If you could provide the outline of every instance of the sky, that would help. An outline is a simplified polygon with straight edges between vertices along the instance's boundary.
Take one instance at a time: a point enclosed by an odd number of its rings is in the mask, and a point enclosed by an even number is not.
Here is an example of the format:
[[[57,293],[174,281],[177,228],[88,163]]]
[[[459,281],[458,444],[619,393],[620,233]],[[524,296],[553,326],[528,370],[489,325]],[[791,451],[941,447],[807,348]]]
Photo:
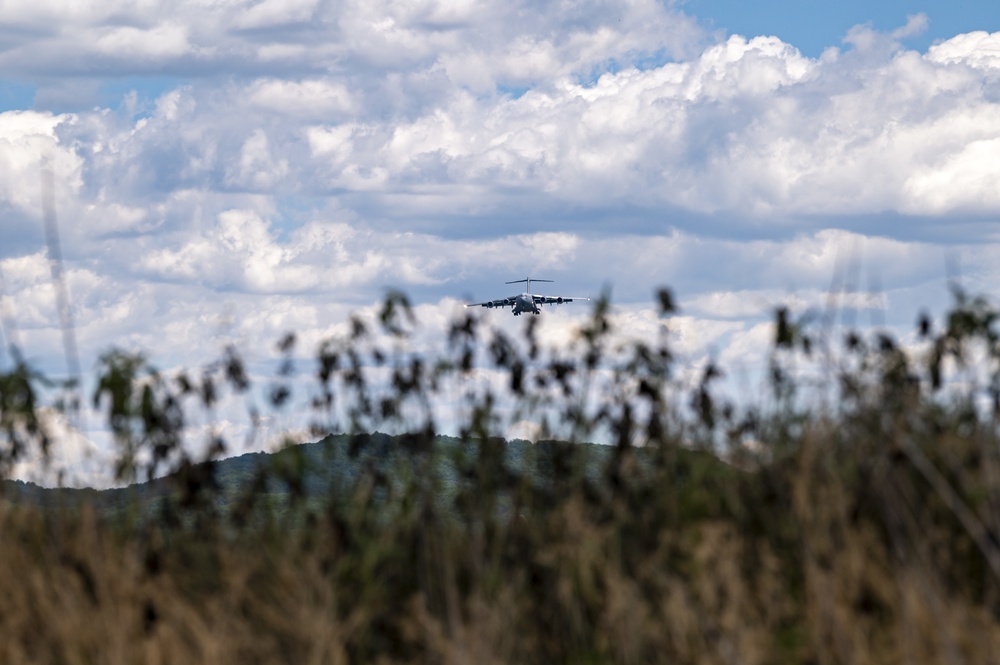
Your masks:
[[[987,2],[857,2],[697,0],[602,0],[571,2],[388,0],[102,0],[73,4],[55,0],[9,0],[0,5],[0,296],[4,338],[50,376],[67,373],[44,230],[41,172],[50,168],[68,291],[84,375],[111,346],[147,352],[161,368],[198,367],[230,342],[261,358],[287,330],[299,330],[303,355],[344,326],[353,311],[371,312],[390,287],[409,293],[429,341],[466,302],[511,295],[503,282],[528,276],[556,280],[545,291],[575,297],[610,292],[617,329],[639,338],[668,330],[680,358],[694,367],[712,357],[737,374],[763,364],[774,306],[784,303],[801,315],[836,303],[839,322],[909,334],[920,310],[940,314],[949,302],[949,279],[994,298],[998,295],[1000,225],[1000,9]],[[107,454],[107,432],[91,417],[80,444],[60,458],[69,483],[99,483],[81,454]],[[566,336],[588,311],[574,303],[542,314],[554,337]],[[658,317],[652,296],[660,285],[672,287],[682,311],[668,320]],[[522,323],[503,311],[487,313],[514,331]]]

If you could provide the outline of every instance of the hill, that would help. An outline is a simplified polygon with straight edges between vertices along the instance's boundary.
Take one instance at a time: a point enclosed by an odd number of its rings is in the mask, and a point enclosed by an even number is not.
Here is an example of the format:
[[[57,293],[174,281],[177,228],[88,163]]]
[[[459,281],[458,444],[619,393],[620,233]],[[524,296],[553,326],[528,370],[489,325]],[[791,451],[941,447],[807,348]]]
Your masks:
[[[456,437],[436,435],[428,442],[411,435],[392,435],[377,433],[353,435],[335,434],[318,441],[290,446],[275,453],[256,452],[186,466],[166,476],[120,488],[100,490],[89,488],[47,488],[19,480],[3,480],[3,497],[10,502],[49,508],[78,508],[88,505],[107,517],[126,514],[152,516],[165,504],[188,505],[207,498],[223,515],[246,503],[282,512],[293,502],[303,502],[319,511],[328,501],[348,502],[356,491],[363,476],[386,479],[397,491],[415,480],[422,464],[433,464],[433,472],[423,478],[432,482],[438,505],[445,513],[451,513],[461,488],[478,482],[501,483],[510,491],[519,484],[529,485],[535,493],[547,494],[586,482],[598,487],[615,450],[611,446],[546,440],[535,443],[519,439],[464,442]],[[733,469],[708,452],[678,448],[677,480],[683,483],[694,475],[702,482],[713,476],[720,480],[731,474]],[[653,450],[635,449],[637,463],[647,470],[653,467]],[[482,452],[485,448],[495,457],[491,466],[484,463]]]

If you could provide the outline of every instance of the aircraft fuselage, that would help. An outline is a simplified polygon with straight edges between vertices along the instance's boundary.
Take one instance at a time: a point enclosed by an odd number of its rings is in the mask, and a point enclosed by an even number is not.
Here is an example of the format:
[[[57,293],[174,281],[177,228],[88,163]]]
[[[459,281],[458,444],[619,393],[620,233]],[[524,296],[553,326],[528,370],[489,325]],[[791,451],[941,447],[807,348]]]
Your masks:
[[[540,310],[529,293],[523,293],[515,297],[515,302],[513,308],[513,314],[516,316],[525,313],[539,314]]]

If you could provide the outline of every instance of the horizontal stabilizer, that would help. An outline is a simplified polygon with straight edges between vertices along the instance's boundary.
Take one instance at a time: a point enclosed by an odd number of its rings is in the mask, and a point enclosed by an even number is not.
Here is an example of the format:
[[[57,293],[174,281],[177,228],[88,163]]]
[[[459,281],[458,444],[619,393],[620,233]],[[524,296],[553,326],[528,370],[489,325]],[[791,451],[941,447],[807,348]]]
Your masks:
[[[555,280],[536,279],[530,278],[524,279],[505,282],[505,284],[523,283],[540,282],[547,282],[551,283]]]

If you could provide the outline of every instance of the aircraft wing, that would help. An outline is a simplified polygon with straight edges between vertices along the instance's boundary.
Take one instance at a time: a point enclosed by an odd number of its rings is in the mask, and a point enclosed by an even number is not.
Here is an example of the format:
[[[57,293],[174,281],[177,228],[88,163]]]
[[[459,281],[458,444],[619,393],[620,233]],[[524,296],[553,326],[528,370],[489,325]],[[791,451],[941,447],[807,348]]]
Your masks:
[[[515,303],[515,297],[509,297],[507,298],[502,298],[480,303],[465,304],[465,308],[478,306],[483,307],[492,308],[513,307]]]
[[[590,298],[559,296],[548,296],[535,294],[531,296],[536,304],[559,304],[571,302],[575,300],[580,300],[589,301]]]

